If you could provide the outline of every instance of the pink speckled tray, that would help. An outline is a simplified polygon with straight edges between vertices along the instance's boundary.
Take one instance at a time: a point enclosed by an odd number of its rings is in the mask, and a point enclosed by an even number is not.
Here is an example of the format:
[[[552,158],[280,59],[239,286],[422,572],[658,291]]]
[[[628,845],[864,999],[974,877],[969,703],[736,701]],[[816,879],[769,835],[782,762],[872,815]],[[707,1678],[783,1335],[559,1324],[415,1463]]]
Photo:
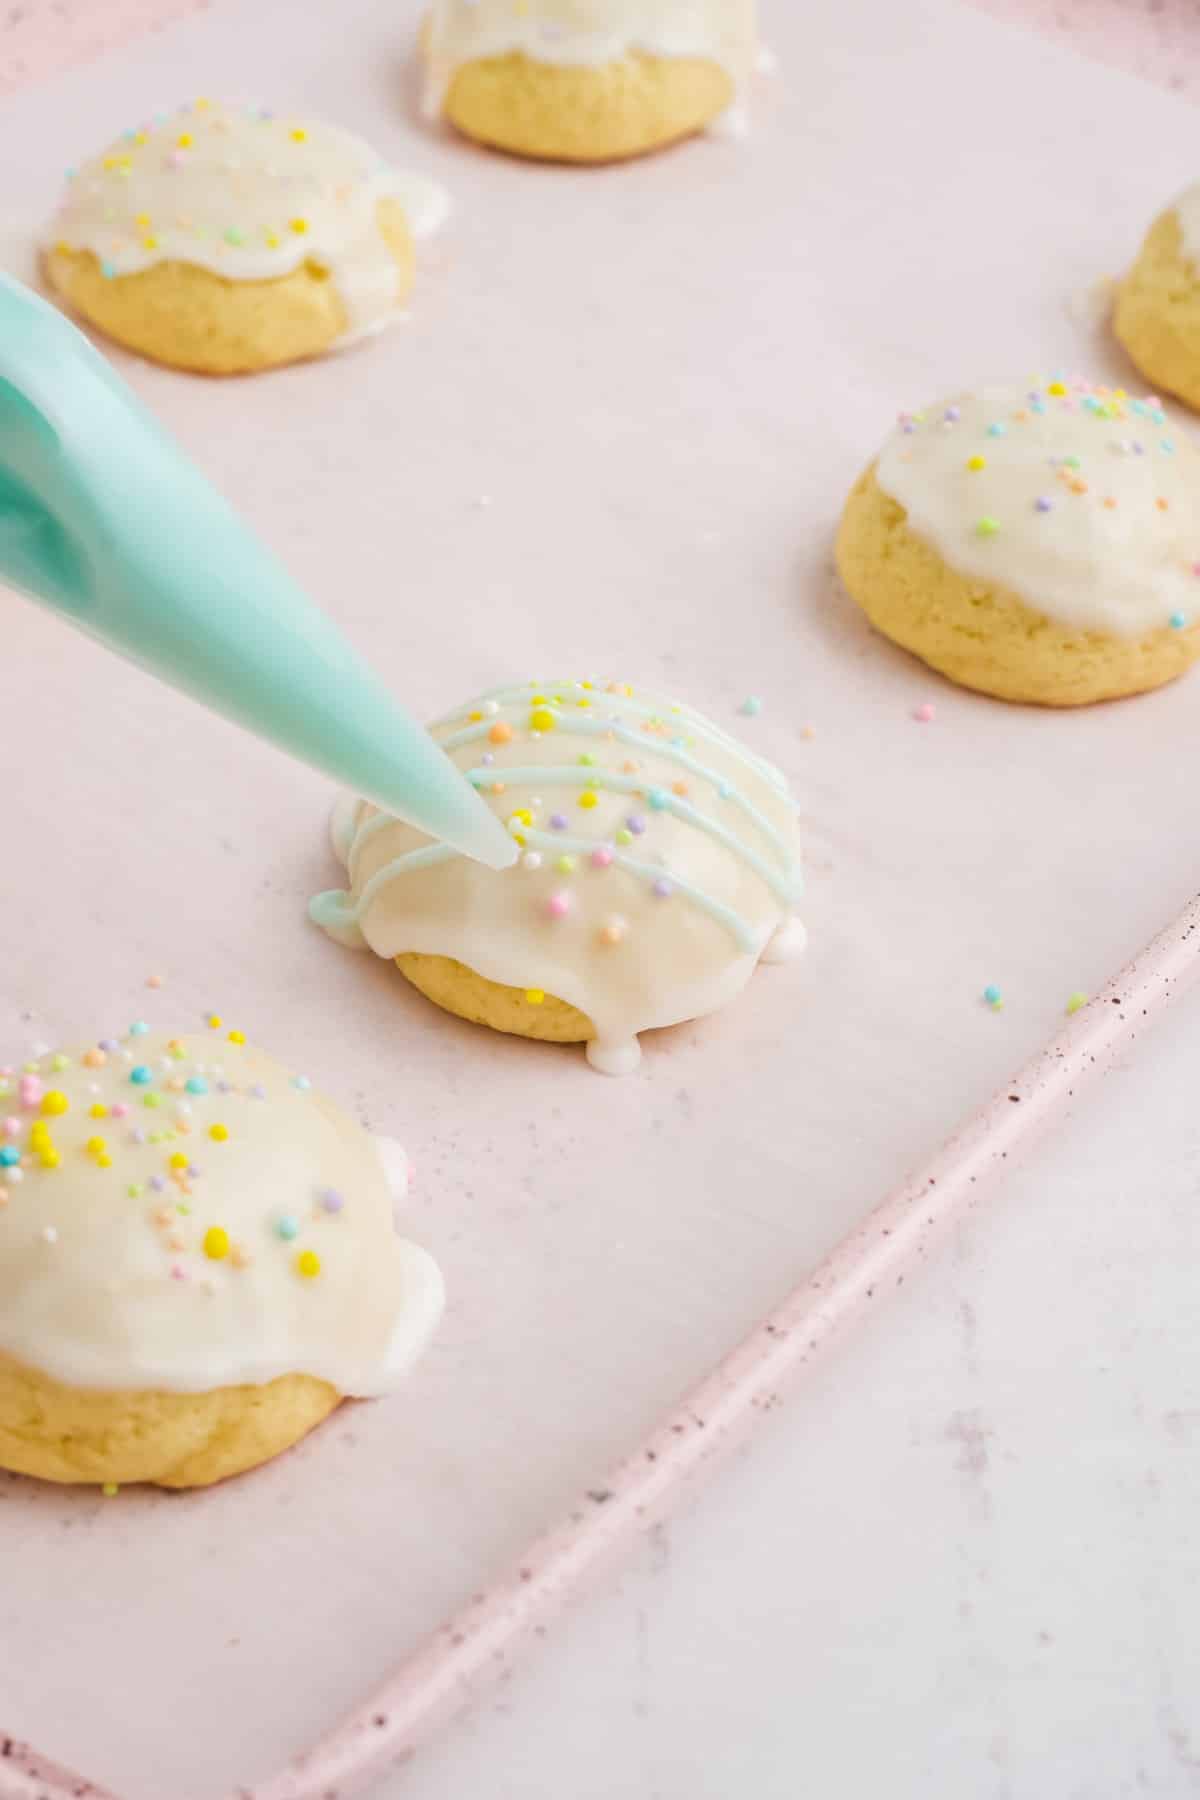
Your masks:
[[[124,1800],[314,1800],[351,1791],[495,1673],[603,1553],[687,1490],[687,1476],[775,1400],[780,1380],[913,1266],[929,1233],[1135,1032],[1197,966],[1192,910],[1044,1053],[1072,989],[1095,989],[1191,895],[1196,861],[1182,831],[1196,683],[1075,717],[1004,708],[943,687],[868,633],[829,580],[829,535],[843,493],[895,410],[973,376],[1063,361],[1130,378],[1080,299],[1129,252],[1153,208],[1189,175],[1190,111],[1147,87],[936,0],[842,0],[834,18],[767,4],[781,71],[759,94],[755,135],[596,173],[519,166],[424,132],[410,113],[415,0],[223,4],[7,101],[0,118],[15,265],[66,164],[111,128],[185,89],[255,92],[355,121],[390,154],[442,176],[459,202],[450,233],[426,254],[409,324],[357,354],[251,383],[207,384],[119,360],[145,398],[417,707],[432,713],[477,686],[534,668],[598,668],[675,689],[744,731],[793,776],[804,805],[812,949],[803,967],[766,972],[723,1018],[652,1041],[638,1079],[605,1083],[569,1053],[494,1039],[434,1014],[379,962],[348,957],[305,926],[303,897],[330,882],[321,782],[175,699],[8,596],[0,725],[6,756],[0,1041],[69,1037],[142,1015],[164,1024],[217,1004],[266,1044],[306,1045],[311,1075],[409,1144],[421,1173],[409,1224],[445,1266],[452,1303],[441,1339],[406,1391],[385,1405],[351,1408],[270,1470],[203,1496],[65,1494],[0,1480],[0,1784],[2,1800],[103,1791],[52,1772],[14,1740],[31,1740]],[[974,68],[997,97],[1018,96],[998,129],[980,130]],[[869,1208],[963,1118],[974,1119],[925,1173]],[[979,1005],[988,980],[1008,997],[1000,1014]],[[765,703],[753,722],[735,712],[751,690]]]

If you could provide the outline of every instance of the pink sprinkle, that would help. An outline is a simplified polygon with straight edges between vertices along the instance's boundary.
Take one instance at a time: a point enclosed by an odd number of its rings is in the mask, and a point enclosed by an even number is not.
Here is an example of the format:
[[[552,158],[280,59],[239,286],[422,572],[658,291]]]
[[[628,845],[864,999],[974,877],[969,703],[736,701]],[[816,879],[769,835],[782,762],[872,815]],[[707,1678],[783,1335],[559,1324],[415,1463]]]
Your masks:
[[[31,1075],[26,1075],[21,1078],[19,1085],[19,1097],[21,1105],[27,1109],[36,1106],[40,1100],[44,1091],[42,1082],[38,1077]]]
[[[1192,567],[1191,571],[1194,576],[1200,577],[1200,562],[1192,563]]]
[[[172,1279],[178,1281],[183,1281],[187,1279],[186,1271],[180,1264],[176,1263],[171,1266],[170,1273]]]
[[[550,896],[546,904],[546,909],[550,917],[558,919],[565,917],[570,909],[570,895],[564,891],[560,891]]]
[[[912,716],[917,722],[926,723],[932,722],[935,717],[935,708],[932,703],[926,702],[915,708]]]
[[[118,1118],[123,1118],[128,1115],[129,1107],[124,1103],[117,1103],[110,1108],[111,1116]]]
[[[177,149],[171,151],[168,155],[166,160],[169,167],[176,169],[182,166],[185,160],[184,153]]]
[[[18,1136],[21,1130],[21,1123],[19,1119],[15,1117],[7,1117],[3,1123],[3,1130],[5,1135],[9,1137],[14,1137]]]
[[[614,852],[608,845],[602,845],[597,847],[592,851],[590,859],[593,866],[599,868],[608,868],[614,860]]]
[[[164,977],[156,974],[147,977],[146,986],[151,989],[160,989],[164,984]]]

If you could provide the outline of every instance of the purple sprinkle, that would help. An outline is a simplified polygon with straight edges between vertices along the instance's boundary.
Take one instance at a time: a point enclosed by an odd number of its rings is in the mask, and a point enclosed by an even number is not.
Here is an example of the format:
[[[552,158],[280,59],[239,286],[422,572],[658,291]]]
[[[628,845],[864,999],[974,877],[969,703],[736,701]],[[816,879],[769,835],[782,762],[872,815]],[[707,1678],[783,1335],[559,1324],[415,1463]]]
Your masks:
[[[671,896],[674,890],[670,881],[660,877],[653,884],[653,894],[659,898],[666,898]]]
[[[1053,501],[1047,496],[1043,495],[1038,497],[1035,503],[1036,509],[1041,513],[1045,513],[1052,510]]]
[[[566,830],[568,825],[568,820],[566,816],[560,813],[556,813],[550,816],[549,823],[552,829],[558,831]]]
[[[1133,440],[1132,447],[1134,454],[1141,456],[1145,454],[1145,449],[1143,444],[1138,440]]]
[[[225,1080],[221,1080],[216,1083],[217,1090],[221,1093],[224,1094],[231,1092],[231,1084]]]
[[[160,1175],[151,1176],[149,1185],[156,1192],[161,1192],[165,1190],[166,1184],[165,1178]]]
[[[627,817],[626,824],[629,830],[635,835],[639,835],[643,834],[646,828],[646,821],[641,815],[633,814]]]
[[[117,1040],[105,1039],[100,1041],[99,1048],[107,1053],[115,1052],[119,1047]]]
[[[144,1130],[137,1128],[131,1134],[131,1141],[136,1144],[140,1145],[146,1143],[146,1134]]]
[[[261,1100],[266,1099],[266,1091],[264,1086],[259,1083],[255,1083],[249,1091],[252,1097]]]
[[[201,1173],[200,1168],[193,1164],[189,1164],[187,1171],[189,1178],[198,1178]]]
[[[960,418],[960,409],[955,406],[951,406],[945,409],[944,416],[945,420],[949,422],[957,422]]]
[[[332,1214],[340,1213],[344,1206],[344,1197],[336,1190],[331,1188],[323,1190],[321,1197],[321,1203],[325,1211]]]
[[[494,754],[490,752],[485,752],[482,758],[482,761],[485,766],[489,766],[493,765],[495,759]]]

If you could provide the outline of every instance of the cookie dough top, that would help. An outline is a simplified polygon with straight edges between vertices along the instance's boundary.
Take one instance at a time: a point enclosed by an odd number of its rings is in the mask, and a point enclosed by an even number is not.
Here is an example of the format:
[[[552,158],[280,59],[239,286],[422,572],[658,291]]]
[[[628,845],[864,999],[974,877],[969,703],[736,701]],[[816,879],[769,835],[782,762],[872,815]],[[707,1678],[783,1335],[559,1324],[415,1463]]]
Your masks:
[[[1190,624],[1200,611],[1200,453],[1154,399],[1137,399],[1118,389],[1066,378],[1024,386],[993,386],[954,396],[917,414],[903,415],[877,460],[877,484],[905,509],[910,528],[933,545],[951,568],[968,577],[1005,588],[1061,625],[1126,637]]]
[[[660,56],[702,58],[723,67],[739,92],[753,71],[757,50],[754,0],[434,0],[428,29],[428,69],[425,102],[428,113],[437,115],[457,68],[468,62],[519,52],[538,62],[565,65],[604,65],[637,50]]]
[[[349,335],[362,335],[396,313],[396,264],[377,226],[376,209],[383,196],[397,197],[416,236],[436,227],[446,211],[446,196],[432,184],[392,169],[357,135],[303,116],[199,99],[131,128],[68,177],[64,198],[46,233],[45,246],[94,253],[106,275],[117,279],[169,260],[195,265],[234,281],[262,281],[286,275],[306,261],[326,269],[335,281],[349,320]]]
[[[549,680],[498,689],[435,723],[432,734],[506,823],[523,851],[516,868],[498,873],[471,862],[365,802],[338,813],[335,845],[350,874],[349,892],[318,896],[311,914],[336,937],[366,943],[383,957],[418,951],[455,958],[493,982],[563,999],[588,1016],[597,1031],[588,1058],[607,1072],[622,1072],[638,1061],[637,1032],[712,1012],[739,992],[763,953],[781,954],[803,936],[790,919],[800,888],[795,807],[782,774],[696,712],[618,683]]]
[[[407,1190],[407,1162],[398,1145],[376,1138],[270,1057],[215,1021],[201,1034],[167,1038],[136,1024],[124,1036],[0,1072],[0,1351],[68,1385],[120,1390],[159,1389],[194,1392],[306,1372],[353,1396],[378,1393],[394,1385],[431,1335],[442,1309],[442,1278],[429,1255],[396,1235],[392,1206]]]

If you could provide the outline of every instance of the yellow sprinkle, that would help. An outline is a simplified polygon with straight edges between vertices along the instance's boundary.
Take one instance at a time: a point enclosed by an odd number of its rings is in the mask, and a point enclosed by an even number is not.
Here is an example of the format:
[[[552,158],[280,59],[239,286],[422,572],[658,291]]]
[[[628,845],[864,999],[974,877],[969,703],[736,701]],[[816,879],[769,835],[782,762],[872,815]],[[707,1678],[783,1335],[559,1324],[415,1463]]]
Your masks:
[[[510,816],[510,821],[517,821],[527,826],[532,826],[533,822],[533,816],[531,811],[527,808],[517,808]]]
[[[296,127],[291,130],[290,135],[293,141],[300,142],[306,141],[307,133],[304,128]]]
[[[193,139],[191,133],[180,133],[176,141],[178,148],[184,149],[192,147]]]
[[[90,1116],[95,1119],[99,1119],[107,1116],[108,1109],[103,1103],[97,1102],[90,1107]]]
[[[534,707],[546,704],[546,695],[538,693],[532,696],[530,703]]]
[[[155,250],[158,246],[158,238],[152,234],[146,234],[142,240],[142,247],[148,250]]]
[[[112,1498],[117,1496],[120,1490],[118,1484],[110,1482],[103,1484],[101,1489],[102,1495],[106,1498]]]
[[[96,1161],[99,1167],[107,1168],[112,1166],[112,1160],[110,1155],[106,1152],[102,1152],[96,1157]]]
[[[44,1168],[53,1169],[60,1165],[61,1159],[59,1152],[52,1144],[48,1144],[39,1150],[39,1161]]]
[[[245,1034],[239,1030],[233,1030],[228,1033],[228,1041],[236,1045],[244,1045],[246,1041]]]
[[[41,1110],[44,1115],[55,1116],[63,1114],[69,1110],[69,1101],[66,1095],[58,1090],[51,1090],[42,1098]]]
[[[306,1250],[299,1253],[295,1260],[295,1266],[299,1275],[307,1279],[312,1279],[318,1276],[321,1270],[321,1264],[319,1256],[311,1250]]]
[[[981,455],[973,455],[967,461],[966,466],[968,470],[975,472],[983,470],[986,466],[986,459]]]
[[[49,1128],[44,1120],[39,1119],[34,1121],[30,1128],[30,1141],[35,1146],[41,1143],[50,1142]]]
[[[593,809],[598,803],[598,794],[589,790],[580,795],[578,803],[581,808],[587,810]]]
[[[468,714],[468,722],[474,723],[481,722],[483,715],[480,711],[476,710]]]
[[[555,728],[557,722],[554,713],[546,707],[536,707],[531,713],[529,722],[531,731],[547,732]]]
[[[1054,381],[1048,384],[1047,390],[1049,394],[1058,397],[1065,396],[1067,392],[1066,386],[1062,382]]]
[[[577,700],[576,704],[578,708],[590,708],[592,701],[585,697]]]
[[[230,1253],[230,1240],[227,1231],[220,1226],[213,1226],[206,1232],[203,1242],[204,1253],[210,1260],[224,1260]]]
[[[220,1016],[212,1013],[208,1017],[206,1022],[211,1029],[217,1029],[222,1025],[222,1020]]]
[[[525,998],[528,1004],[535,1006],[539,1006],[543,1004],[545,1000],[545,994],[543,990],[539,989],[530,989],[525,991]]]
[[[181,1170],[186,1169],[189,1165],[190,1159],[186,1153],[180,1152],[176,1152],[171,1155],[168,1166],[174,1169]]]
[[[209,1131],[210,1138],[218,1142],[223,1142],[227,1140],[229,1136],[228,1128],[222,1123],[217,1122],[210,1126]]]
[[[297,235],[304,235],[308,230],[308,221],[302,217],[296,217],[289,221],[290,228],[293,233]]]
[[[150,216],[143,212],[135,216],[135,224],[140,228],[146,229],[150,224]]]
[[[278,234],[273,231],[267,231],[265,234],[265,241],[268,247],[274,248],[279,246],[280,240]]]
[[[211,103],[207,97],[199,97],[193,101],[193,110],[201,111],[206,110],[210,107]]]
[[[91,1155],[98,1155],[106,1151],[107,1147],[106,1141],[103,1137],[97,1136],[93,1136],[87,1140],[85,1148]]]

